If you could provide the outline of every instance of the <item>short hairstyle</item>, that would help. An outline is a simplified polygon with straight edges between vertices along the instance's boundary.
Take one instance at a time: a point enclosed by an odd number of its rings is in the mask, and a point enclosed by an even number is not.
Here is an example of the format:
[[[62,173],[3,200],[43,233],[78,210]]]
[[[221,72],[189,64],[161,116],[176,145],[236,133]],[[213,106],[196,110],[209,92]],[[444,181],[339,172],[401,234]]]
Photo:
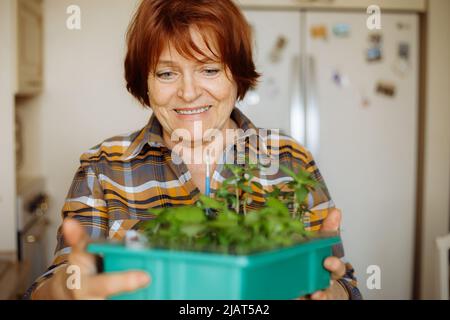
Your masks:
[[[255,88],[260,75],[256,72],[252,54],[252,39],[251,28],[241,12],[231,0],[142,0],[129,26],[127,34],[127,52],[125,60],[125,77],[127,84],[127,89],[143,106],[150,106],[147,85],[149,72],[154,72],[160,56],[165,46],[170,43],[183,57],[196,59],[192,52],[205,56],[192,40],[189,27],[197,27],[210,51],[220,60],[222,64],[228,67],[237,85],[237,99],[242,100],[249,89]],[[211,48],[211,39],[215,43],[219,56],[215,55]]]

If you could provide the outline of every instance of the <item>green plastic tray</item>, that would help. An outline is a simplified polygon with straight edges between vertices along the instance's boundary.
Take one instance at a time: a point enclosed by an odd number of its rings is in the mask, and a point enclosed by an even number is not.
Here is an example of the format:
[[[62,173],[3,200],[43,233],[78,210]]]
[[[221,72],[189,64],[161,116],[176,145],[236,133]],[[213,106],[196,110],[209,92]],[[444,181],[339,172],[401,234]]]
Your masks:
[[[94,243],[89,245],[88,251],[103,257],[105,272],[117,272],[131,270],[144,270],[152,277],[152,282],[148,287],[132,292],[111,297],[111,299],[130,299],[143,300],[147,299],[168,300],[191,300],[195,299],[204,300],[235,300],[246,299],[250,300],[267,299],[293,299],[329,287],[330,273],[322,267],[324,259],[332,255],[332,246],[340,242],[340,236],[314,239],[291,247],[248,255],[227,255],[212,253],[181,251],[175,251],[156,249],[128,249],[123,244],[103,243]]]

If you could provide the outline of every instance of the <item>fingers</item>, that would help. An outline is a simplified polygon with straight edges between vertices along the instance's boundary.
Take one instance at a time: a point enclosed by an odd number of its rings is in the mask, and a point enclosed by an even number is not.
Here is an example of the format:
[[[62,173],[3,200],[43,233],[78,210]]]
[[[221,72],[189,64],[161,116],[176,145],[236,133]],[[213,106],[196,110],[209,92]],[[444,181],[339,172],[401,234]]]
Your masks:
[[[73,252],[84,252],[88,244],[89,238],[85,231],[79,222],[74,219],[68,218],[64,220],[62,228],[63,235],[66,242],[72,249]]]
[[[79,222],[74,219],[65,219],[63,223],[62,230],[64,238],[68,246],[72,248],[71,254],[69,255],[68,260],[70,265],[75,265],[81,268],[83,274],[89,275],[93,275],[97,272],[95,262],[95,257],[92,255],[86,252],[86,248],[89,241],[89,237]]]
[[[324,266],[327,270],[331,272],[331,279],[336,280],[342,278],[345,274],[345,266],[343,262],[339,258],[335,257],[328,257],[324,262]],[[342,216],[341,211],[336,208],[332,208],[325,219],[321,227],[321,231],[338,231],[340,227]],[[310,295],[312,300],[329,300],[329,289],[322,291],[318,291]]]
[[[314,300],[349,300],[349,297],[347,291],[336,281],[331,281],[331,283],[330,287],[325,290],[316,292],[311,295],[311,299]]]
[[[147,273],[139,271],[129,271],[131,272],[103,274],[91,277],[86,284],[87,286],[88,295],[95,298],[104,299],[110,296],[125,292],[133,291],[146,286],[150,284],[151,280],[150,276]]]
[[[311,295],[311,299],[314,300],[328,300],[328,295],[326,291],[318,291],[316,292]]]
[[[331,277],[334,281],[335,280],[342,278],[345,274],[345,265],[339,258],[335,257],[328,257],[324,262],[324,266],[327,270],[331,272]]]
[[[84,276],[94,275],[97,274],[97,269],[96,260],[94,255],[86,252],[72,252],[68,257],[69,266],[70,265],[79,267],[82,274]]]
[[[338,208],[335,208],[331,209],[328,215],[325,219],[322,225],[321,230],[324,231],[338,231],[340,227],[342,216],[341,212]]]
[[[150,283],[151,279],[145,272],[133,271],[121,273],[96,275],[96,269],[94,256],[86,252],[86,248],[89,242],[89,237],[79,222],[74,219],[68,218],[64,220],[62,227],[62,232],[67,245],[71,247],[72,251],[69,256],[69,264],[78,266],[81,272],[80,276],[81,288],[70,290],[70,297],[77,299],[104,299],[110,296],[125,292],[133,291],[146,286]]]

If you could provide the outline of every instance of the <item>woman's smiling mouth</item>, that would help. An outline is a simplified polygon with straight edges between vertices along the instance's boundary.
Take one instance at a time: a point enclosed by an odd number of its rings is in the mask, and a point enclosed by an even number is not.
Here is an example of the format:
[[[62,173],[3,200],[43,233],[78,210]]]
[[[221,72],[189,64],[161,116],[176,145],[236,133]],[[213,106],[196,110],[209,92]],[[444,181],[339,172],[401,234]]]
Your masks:
[[[174,109],[175,112],[180,115],[195,115],[203,113],[208,111],[212,106],[213,105],[208,105],[204,106],[195,108],[186,108]]]

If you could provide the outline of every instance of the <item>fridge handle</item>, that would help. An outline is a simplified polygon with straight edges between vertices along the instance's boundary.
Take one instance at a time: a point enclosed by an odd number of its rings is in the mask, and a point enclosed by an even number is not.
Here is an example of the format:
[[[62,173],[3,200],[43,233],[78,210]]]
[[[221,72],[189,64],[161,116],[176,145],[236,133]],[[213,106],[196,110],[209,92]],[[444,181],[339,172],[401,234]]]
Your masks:
[[[318,158],[320,137],[320,121],[317,83],[316,68],[316,64],[314,56],[310,55],[305,55],[305,82],[304,95],[305,103],[304,101],[305,109],[305,147],[316,157]]]
[[[292,60],[292,73],[291,77],[290,120],[290,133],[292,137],[301,144],[305,146],[306,140],[306,121],[305,102],[306,102],[304,93],[305,93],[304,89],[305,82],[302,78],[305,74],[303,68],[304,64],[303,59],[304,59],[303,55],[295,55]]]

